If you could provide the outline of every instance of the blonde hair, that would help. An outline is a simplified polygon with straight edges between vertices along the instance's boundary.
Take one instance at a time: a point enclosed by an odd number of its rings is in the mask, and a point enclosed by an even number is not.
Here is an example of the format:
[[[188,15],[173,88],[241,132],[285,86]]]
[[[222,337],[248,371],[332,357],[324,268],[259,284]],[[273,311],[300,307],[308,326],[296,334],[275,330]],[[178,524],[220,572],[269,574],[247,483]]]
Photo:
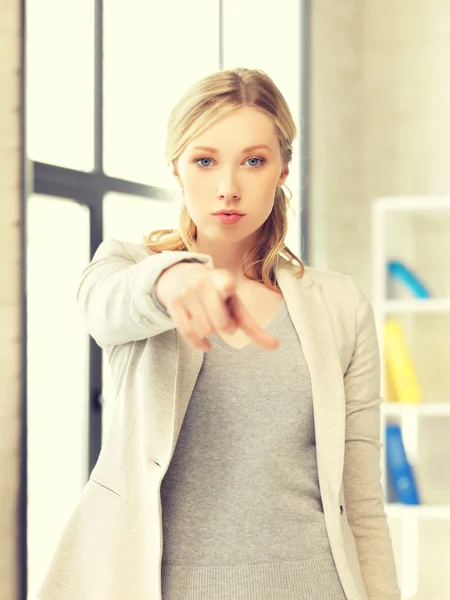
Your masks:
[[[264,71],[257,69],[235,68],[214,73],[202,79],[189,88],[171,112],[167,128],[166,149],[166,161],[175,164],[188,144],[218,119],[234,110],[245,106],[255,108],[268,116],[274,123],[280,146],[281,155],[284,165],[292,161],[292,142],[297,132],[290,110],[283,96],[271,78]],[[290,207],[291,191],[288,198],[281,186],[276,189],[273,210],[261,229],[260,239],[244,257],[243,262],[244,273],[246,277],[262,283],[270,289],[279,290],[275,272],[279,255],[284,256],[290,264],[297,263],[294,271],[297,277],[303,276],[304,263],[284,244],[288,226],[287,211]],[[197,227],[191,218],[184,203],[181,209],[178,229],[169,229],[157,230],[145,236],[143,243],[148,250],[158,253],[162,251],[186,251],[196,252]]]

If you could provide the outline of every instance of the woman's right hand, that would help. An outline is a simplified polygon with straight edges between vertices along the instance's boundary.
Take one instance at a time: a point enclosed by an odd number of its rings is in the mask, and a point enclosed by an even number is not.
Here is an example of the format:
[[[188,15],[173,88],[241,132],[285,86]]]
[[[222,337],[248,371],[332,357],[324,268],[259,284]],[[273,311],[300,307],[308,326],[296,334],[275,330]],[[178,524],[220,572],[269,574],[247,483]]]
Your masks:
[[[255,344],[265,349],[275,349],[279,347],[279,341],[259,326],[249,313],[236,293],[236,281],[234,275],[227,270],[208,267],[199,263],[180,262],[164,271],[156,283],[155,293],[160,303],[166,308],[183,338],[194,348],[202,349],[206,351],[211,349],[211,345],[206,338],[217,332],[233,333],[236,328],[241,328]]]

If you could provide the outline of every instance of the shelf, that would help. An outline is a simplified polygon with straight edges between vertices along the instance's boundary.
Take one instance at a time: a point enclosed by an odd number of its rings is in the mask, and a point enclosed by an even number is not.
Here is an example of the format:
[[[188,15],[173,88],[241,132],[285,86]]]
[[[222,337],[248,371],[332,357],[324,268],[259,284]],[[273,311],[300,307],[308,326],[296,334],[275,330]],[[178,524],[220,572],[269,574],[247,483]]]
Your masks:
[[[428,497],[425,493],[425,499],[442,502],[438,504],[407,505],[396,502],[384,502],[385,511],[392,527],[393,545],[399,570],[399,585],[404,600],[425,598],[423,581],[425,557],[435,559],[425,544],[433,543],[435,530],[442,531],[443,541],[447,545],[447,530],[450,525],[450,501],[447,479],[450,454],[446,448],[440,449],[450,437],[450,395],[444,386],[442,393],[424,394],[424,401],[416,404],[383,401],[380,406],[381,420],[381,482],[385,497],[394,500],[393,491],[388,469],[386,424],[391,421],[400,423],[406,453],[419,480],[419,492],[425,484],[419,477],[421,472],[418,465],[425,469],[429,460],[433,461],[433,476],[441,480],[442,493]],[[445,287],[434,291],[431,298],[418,298],[397,280],[391,281],[387,267],[388,260],[401,260],[426,279],[424,283],[432,289],[433,282],[423,266],[414,259],[423,248],[415,239],[423,231],[425,238],[419,240],[440,259],[433,275],[441,282],[447,266],[440,250],[439,240],[433,237],[432,224],[445,226],[447,233],[450,229],[450,196],[397,196],[377,198],[373,203],[371,212],[372,286],[373,308],[380,346],[382,394],[387,394],[388,382],[384,329],[387,319],[399,320],[405,329],[426,328],[431,318],[436,329],[433,334],[439,335],[442,320],[442,336],[447,334],[443,327],[450,314],[450,290]],[[429,353],[425,352],[416,359],[433,360],[433,353],[440,350],[432,347]],[[427,600],[438,600],[432,593],[426,593]],[[413,336],[409,342],[418,344],[422,340]],[[429,570],[431,582],[438,577]],[[447,546],[441,552],[446,557],[449,551]],[[439,370],[446,376],[445,364]],[[411,344],[412,359],[416,355]],[[433,447],[439,441],[439,450]],[[447,592],[442,597],[450,597]],[[435,567],[433,561],[429,568]]]
[[[388,517],[397,517],[412,516],[425,519],[450,519],[450,505],[406,505],[398,503],[385,503],[385,510]]]
[[[450,417],[450,402],[436,402],[438,403],[425,402],[418,404],[411,404],[396,402],[390,402],[384,401],[381,406],[381,413],[385,416],[396,416],[400,417],[404,415],[417,415],[417,417],[423,416],[436,417]]]
[[[433,298],[429,299],[401,299],[385,300],[382,304],[385,314],[426,313],[450,313],[450,298],[438,299]]]

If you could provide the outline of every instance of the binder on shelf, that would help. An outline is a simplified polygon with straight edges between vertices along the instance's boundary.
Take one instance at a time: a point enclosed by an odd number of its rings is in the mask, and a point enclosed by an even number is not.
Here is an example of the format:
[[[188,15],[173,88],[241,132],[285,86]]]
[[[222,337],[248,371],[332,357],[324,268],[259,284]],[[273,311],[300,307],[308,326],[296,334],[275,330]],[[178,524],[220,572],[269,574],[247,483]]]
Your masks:
[[[387,469],[390,480],[395,493],[396,499],[399,503],[410,505],[420,505],[420,500],[413,469],[407,458],[403,442],[400,425],[391,423],[386,425],[386,457]]]
[[[412,404],[422,403],[423,399],[422,391],[420,385],[406,340],[402,324],[398,321],[393,319],[387,319],[384,324],[384,334],[385,350],[387,373],[390,380],[395,398],[401,402]]]
[[[384,398],[386,402],[390,403],[394,402],[398,402],[393,383],[391,374],[389,370],[388,362],[386,359],[385,364],[385,371],[386,375],[385,382],[385,393]]]
[[[388,273],[390,277],[397,280],[412,292],[416,298],[430,298],[431,294],[423,282],[419,280],[418,276],[414,273],[412,269],[407,267],[402,261],[390,260],[388,263]]]

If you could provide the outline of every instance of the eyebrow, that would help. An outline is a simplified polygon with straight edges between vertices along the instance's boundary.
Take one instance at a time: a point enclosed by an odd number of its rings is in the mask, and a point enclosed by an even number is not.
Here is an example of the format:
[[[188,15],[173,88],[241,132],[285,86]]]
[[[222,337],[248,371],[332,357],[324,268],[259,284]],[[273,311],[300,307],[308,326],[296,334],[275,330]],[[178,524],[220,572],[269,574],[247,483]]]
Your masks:
[[[244,153],[255,150],[256,149],[264,149],[262,148],[269,150],[270,152],[272,151],[270,147],[264,144],[259,144],[247,147],[242,150],[242,153]],[[218,149],[210,147],[202,146],[197,146],[192,148],[192,150],[202,150],[215,154],[219,153]]]

